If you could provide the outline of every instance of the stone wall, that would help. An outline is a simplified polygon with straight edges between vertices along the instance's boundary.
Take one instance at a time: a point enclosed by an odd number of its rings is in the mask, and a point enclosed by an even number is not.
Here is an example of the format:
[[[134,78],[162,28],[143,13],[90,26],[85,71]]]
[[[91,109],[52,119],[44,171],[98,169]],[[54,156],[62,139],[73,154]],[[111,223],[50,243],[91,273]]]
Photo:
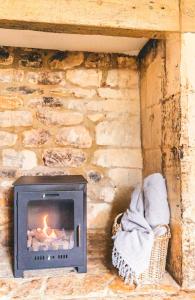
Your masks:
[[[45,175],[82,174],[88,179],[88,227],[92,229],[108,229],[107,225],[112,222],[112,216],[126,208],[129,202],[131,187],[142,180],[142,162],[140,132],[140,114],[139,83],[136,59],[124,55],[50,51],[44,50],[1,48],[0,53],[0,189],[0,247],[10,245],[11,241],[10,235],[12,231],[12,198],[11,194],[13,180],[22,175]]]

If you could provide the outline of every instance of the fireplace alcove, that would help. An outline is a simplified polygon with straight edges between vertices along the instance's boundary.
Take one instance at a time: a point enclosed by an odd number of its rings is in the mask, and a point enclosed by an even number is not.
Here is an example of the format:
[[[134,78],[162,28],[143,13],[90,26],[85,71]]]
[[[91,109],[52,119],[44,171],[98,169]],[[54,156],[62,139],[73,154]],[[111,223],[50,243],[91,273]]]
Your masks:
[[[171,224],[172,237],[169,247],[167,263],[167,268],[171,275],[181,284],[182,280],[182,222],[180,184],[180,164],[182,151],[179,144],[180,125],[178,97],[180,56],[175,54],[177,48],[179,54],[179,40],[176,35],[166,40],[151,40],[140,50],[132,54],[126,53],[96,53],[66,52],[50,51],[38,49],[38,70],[31,67],[36,62],[29,58],[28,53],[35,53],[32,49],[25,50],[19,49],[12,54],[21,57],[19,65],[17,59],[13,69],[20,67],[25,74],[19,83],[14,83],[14,88],[5,83],[6,88],[16,96],[18,92],[25,103],[16,107],[16,111],[32,112],[33,118],[33,124],[21,124],[7,127],[9,132],[18,135],[19,138],[15,144],[9,144],[9,148],[18,152],[7,151],[8,146],[3,146],[3,168],[8,174],[8,170],[17,169],[14,175],[8,176],[7,186],[4,188],[8,206],[12,206],[8,192],[10,186],[16,178],[22,175],[48,175],[81,174],[89,180],[88,203],[88,235],[89,253],[88,257],[93,267],[89,267],[89,273],[96,274],[96,263],[99,258],[103,261],[99,272],[110,272],[110,243],[110,228],[115,215],[127,208],[132,188],[137,183],[141,182],[143,177],[153,172],[161,172],[166,177],[171,216]],[[73,126],[77,127],[73,134],[82,138],[68,140],[67,128],[73,130]],[[71,111],[73,119],[64,125],[64,120],[61,113]],[[29,231],[42,226],[29,219]],[[67,62],[71,65],[67,68],[62,63],[72,56],[73,60]],[[65,156],[72,164],[63,165]],[[33,202],[29,203],[29,212],[34,210]],[[6,247],[12,245],[8,234]],[[46,220],[50,226],[59,227],[55,224],[50,224],[49,215]],[[10,220],[5,231],[11,232]],[[43,65],[39,65],[39,58],[43,56]],[[73,152],[63,153],[70,146]],[[31,135],[30,130],[36,130],[35,136]],[[36,144],[37,134],[42,136]],[[38,132],[40,126],[45,132]],[[82,124],[88,131],[80,127]],[[48,276],[53,277],[55,271]],[[69,157],[73,154],[75,160]],[[86,158],[80,151],[85,152]],[[13,276],[10,271],[8,277]],[[62,132],[58,132],[63,127]]]

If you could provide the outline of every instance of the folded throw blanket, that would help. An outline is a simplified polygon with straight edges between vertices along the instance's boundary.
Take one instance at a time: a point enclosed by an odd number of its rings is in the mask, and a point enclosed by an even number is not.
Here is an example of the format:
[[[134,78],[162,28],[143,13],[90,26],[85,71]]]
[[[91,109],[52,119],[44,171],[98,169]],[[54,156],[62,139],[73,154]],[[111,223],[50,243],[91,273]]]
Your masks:
[[[159,225],[169,224],[169,218],[170,218],[165,181],[161,174],[157,173],[149,176],[144,180],[143,187],[140,185],[136,187],[132,194],[131,199],[130,207],[124,214],[121,220],[121,230],[119,230],[113,238],[114,240],[114,245],[112,255],[112,260],[113,264],[119,271],[119,275],[123,277],[126,283],[131,283],[134,281],[138,282],[139,275],[145,271],[149,266],[152,249],[155,235],[161,235],[165,233],[163,228],[159,229],[155,228]]]

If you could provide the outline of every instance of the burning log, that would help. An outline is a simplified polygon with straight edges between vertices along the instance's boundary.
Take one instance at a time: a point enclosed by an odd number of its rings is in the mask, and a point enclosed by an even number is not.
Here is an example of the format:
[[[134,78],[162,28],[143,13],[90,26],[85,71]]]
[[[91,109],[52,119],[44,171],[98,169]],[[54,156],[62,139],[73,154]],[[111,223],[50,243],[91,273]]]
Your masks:
[[[44,219],[44,227],[42,228],[38,228],[30,230],[27,231],[27,246],[30,251],[55,250],[65,250],[73,248],[74,244],[74,232],[69,230],[59,229],[51,229],[47,224],[47,216],[45,216]]]

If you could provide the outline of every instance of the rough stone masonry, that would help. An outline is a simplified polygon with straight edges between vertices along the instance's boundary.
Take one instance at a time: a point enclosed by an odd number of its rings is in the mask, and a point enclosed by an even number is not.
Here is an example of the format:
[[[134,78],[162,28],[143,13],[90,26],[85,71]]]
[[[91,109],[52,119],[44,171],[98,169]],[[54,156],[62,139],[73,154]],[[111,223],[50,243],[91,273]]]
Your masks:
[[[142,162],[140,132],[140,105],[138,72],[135,58],[123,55],[111,54],[100,54],[76,52],[67,52],[11,48],[0,48],[0,193],[0,245],[5,247],[10,245],[11,241],[9,234],[12,221],[12,208],[11,189],[13,181],[20,175],[45,175],[82,174],[88,179],[88,227],[94,229],[107,229],[116,213],[125,209],[129,202],[131,187],[142,180]]]

